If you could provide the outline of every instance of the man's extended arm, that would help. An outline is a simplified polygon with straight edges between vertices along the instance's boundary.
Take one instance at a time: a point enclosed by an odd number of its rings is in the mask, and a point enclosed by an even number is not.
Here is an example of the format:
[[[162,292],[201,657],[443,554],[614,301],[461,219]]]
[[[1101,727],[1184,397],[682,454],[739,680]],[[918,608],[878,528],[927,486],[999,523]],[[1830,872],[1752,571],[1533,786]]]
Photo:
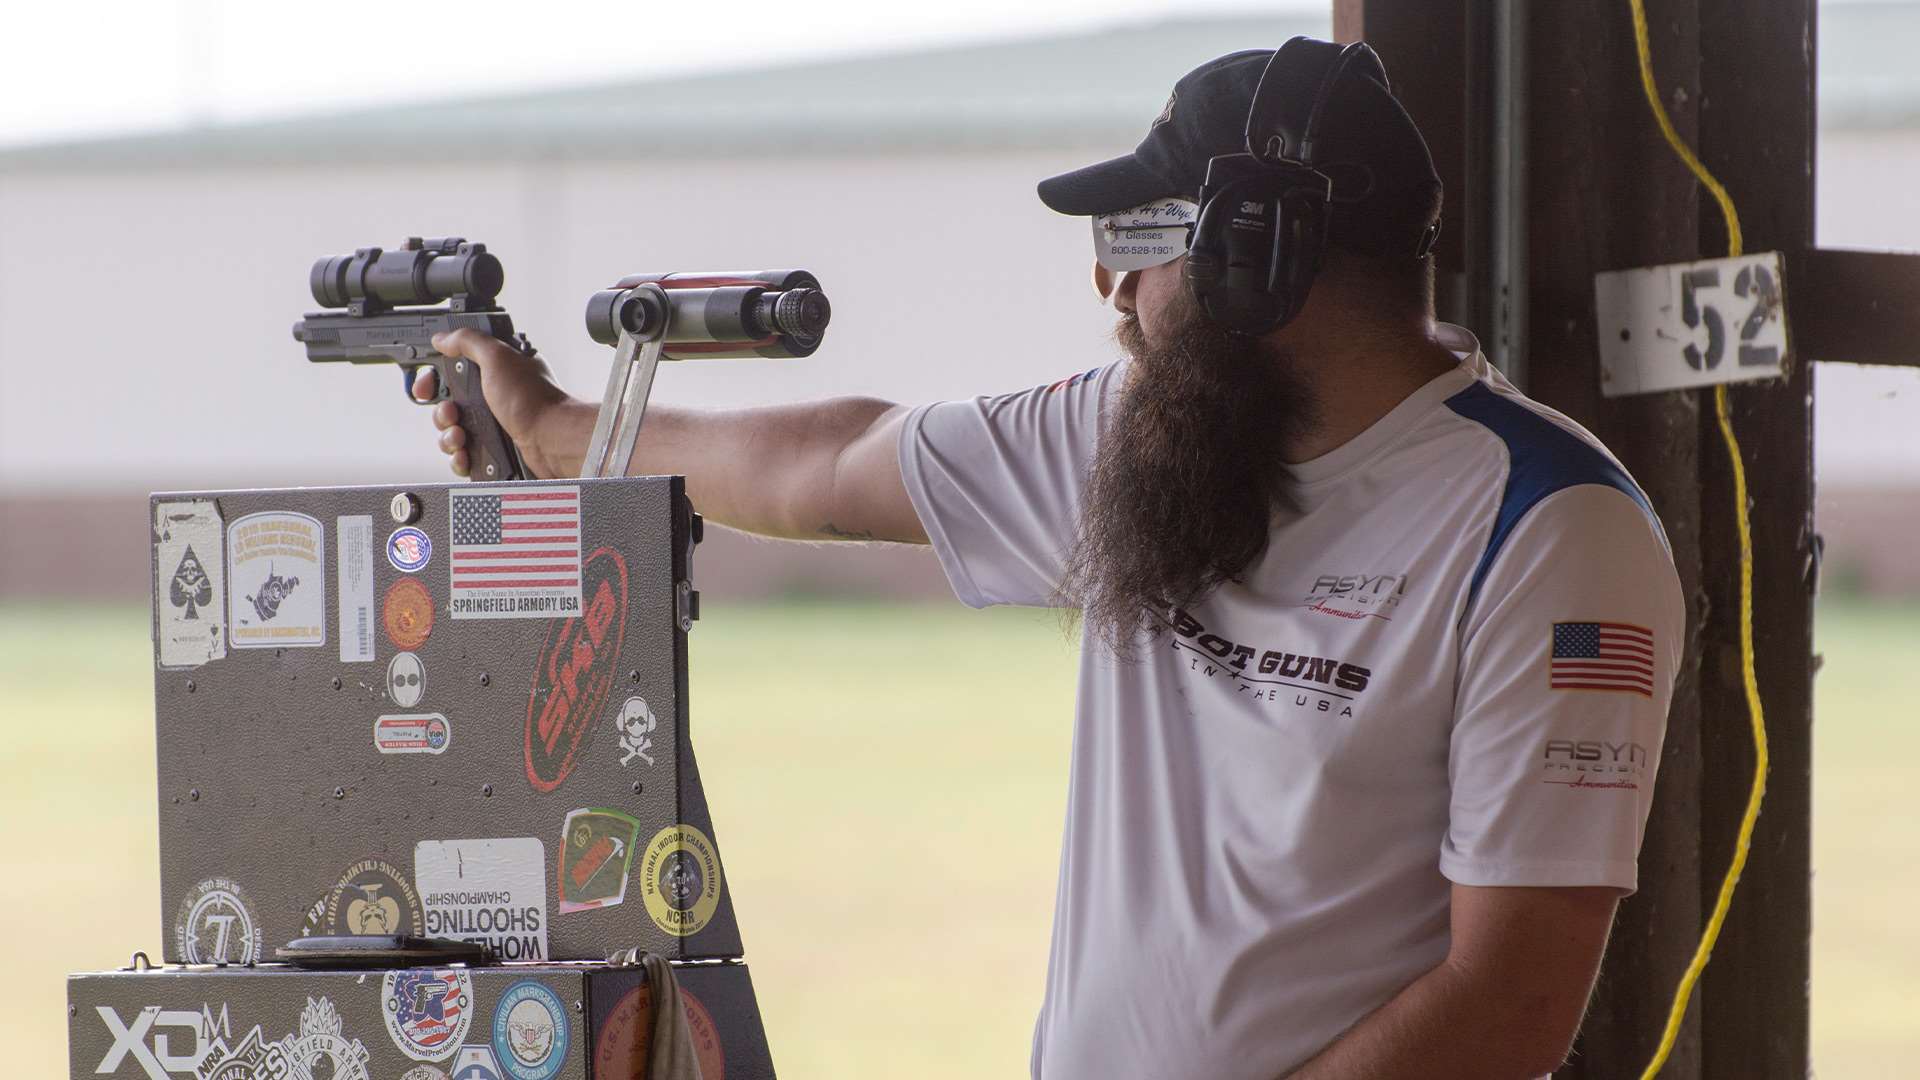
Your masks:
[[[901,480],[896,447],[907,408],[871,398],[838,398],[818,402],[725,410],[701,410],[649,405],[629,470],[637,474],[685,475],[688,495],[704,516],[733,528],[774,537],[817,540],[889,540],[926,544],[927,537]],[[538,477],[578,476],[598,407],[569,397],[556,385],[544,363],[521,356],[502,343],[473,331],[459,331],[435,341],[443,353],[466,356],[480,365],[485,398]],[[456,472],[465,475],[465,432],[450,401],[434,410],[434,420]],[[414,387],[417,397],[433,394],[430,371]]]
[[[1316,1057],[1289,1076],[1289,1080],[1395,1080],[1418,1077],[1422,1080],[1534,1080],[1562,1065],[1581,1021],[1603,952],[1620,890],[1609,888],[1539,887],[1479,887],[1456,885],[1452,887],[1451,946],[1445,960],[1343,1034]]]

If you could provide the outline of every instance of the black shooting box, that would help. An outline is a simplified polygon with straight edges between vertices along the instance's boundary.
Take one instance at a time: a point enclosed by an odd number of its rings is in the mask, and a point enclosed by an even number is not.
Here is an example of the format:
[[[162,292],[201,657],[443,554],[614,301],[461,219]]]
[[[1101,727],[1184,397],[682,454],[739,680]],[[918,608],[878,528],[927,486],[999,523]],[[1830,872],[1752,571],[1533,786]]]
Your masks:
[[[647,1020],[641,969],[606,964],[613,954],[640,949],[675,961],[694,1041],[727,1058],[703,1079],[772,1077],[718,845],[688,738],[687,633],[699,611],[690,566],[701,528],[677,477],[174,493],[151,497],[161,878],[160,952],[175,969],[75,976],[70,983],[72,1076],[465,1080],[637,1077],[619,1046],[596,1065],[598,1048]],[[452,939],[486,946],[494,963],[463,966],[391,958],[365,971],[314,971],[273,963],[288,943],[343,935]]]

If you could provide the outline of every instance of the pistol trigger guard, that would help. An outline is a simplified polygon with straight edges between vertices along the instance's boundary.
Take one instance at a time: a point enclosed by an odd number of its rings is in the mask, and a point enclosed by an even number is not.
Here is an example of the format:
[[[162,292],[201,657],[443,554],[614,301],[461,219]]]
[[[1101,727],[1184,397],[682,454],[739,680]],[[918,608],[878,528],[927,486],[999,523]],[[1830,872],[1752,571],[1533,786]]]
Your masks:
[[[419,399],[413,392],[421,368],[436,366],[430,363],[400,364],[403,375],[404,394],[408,401],[417,406],[430,406],[449,399],[452,393],[446,381],[435,368],[435,396],[425,399]]]

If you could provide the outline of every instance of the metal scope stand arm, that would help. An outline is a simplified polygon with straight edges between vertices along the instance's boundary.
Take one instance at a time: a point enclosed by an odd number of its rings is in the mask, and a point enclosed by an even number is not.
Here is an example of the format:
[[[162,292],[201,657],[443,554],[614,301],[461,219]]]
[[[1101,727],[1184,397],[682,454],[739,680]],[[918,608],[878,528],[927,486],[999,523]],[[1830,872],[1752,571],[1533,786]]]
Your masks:
[[[608,381],[580,473],[582,478],[623,477],[629,466],[658,365],[664,352],[672,308],[664,289],[648,282],[628,290],[613,301],[613,313],[619,333]]]

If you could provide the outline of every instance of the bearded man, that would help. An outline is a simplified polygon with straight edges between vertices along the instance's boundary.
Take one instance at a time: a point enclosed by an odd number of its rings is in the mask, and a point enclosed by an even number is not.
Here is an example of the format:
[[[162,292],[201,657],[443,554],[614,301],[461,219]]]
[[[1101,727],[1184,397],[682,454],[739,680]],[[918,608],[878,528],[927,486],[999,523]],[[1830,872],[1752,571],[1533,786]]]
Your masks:
[[[1377,73],[1325,82],[1288,64],[1328,66],[1336,46],[1298,39],[1284,50],[1232,53],[1187,74],[1134,153],[1041,182],[1040,197],[1056,211],[1094,218],[1097,287],[1119,313],[1123,362],[1020,393],[910,408],[865,398],[723,412],[652,408],[635,455],[636,471],[685,474],[689,496],[708,518],[766,536],[931,543],[962,602],[1077,608],[1085,628],[1068,807],[1047,988],[1033,1041],[1032,1075],[1043,1080],[1538,1077],[1560,1066],[1579,1026],[1618,898],[1632,890],[1683,632],[1684,606],[1663,530],[1639,488],[1589,432],[1515,391],[1462,329],[1434,322],[1430,257],[1441,191],[1423,140]],[[1133,241],[1188,233],[1213,158],[1249,151],[1248,114],[1271,61],[1281,82],[1319,99],[1314,164],[1330,182],[1324,257],[1296,314],[1264,334],[1223,328],[1184,246]],[[565,395],[540,362],[465,330],[440,344],[481,364],[488,402],[540,477],[577,475],[596,407]],[[434,415],[456,473],[466,472],[465,433],[450,402]]]

